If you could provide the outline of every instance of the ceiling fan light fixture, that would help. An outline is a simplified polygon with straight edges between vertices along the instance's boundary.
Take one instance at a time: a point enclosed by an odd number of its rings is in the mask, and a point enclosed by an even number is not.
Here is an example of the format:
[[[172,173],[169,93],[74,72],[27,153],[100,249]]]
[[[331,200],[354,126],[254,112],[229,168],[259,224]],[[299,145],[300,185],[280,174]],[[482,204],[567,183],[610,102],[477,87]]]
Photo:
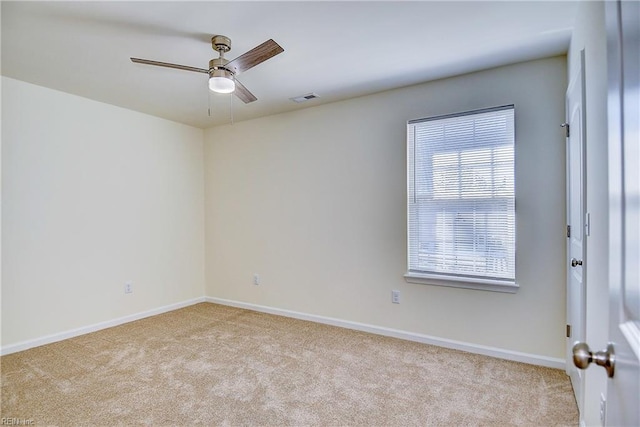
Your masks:
[[[224,54],[231,49],[231,41],[228,37],[220,35],[214,35],[211,40],[213,50],[219,53],[219,57],[210,59],[208,69],[131,57],[131,62],[207,74],[209,78],[209,88],[212,92],[228,94],[232,93],[246,104],[256,101],[257,99],[240,81],[236,80],[236,75],[248,70],[280,53],[285,50],[272,39],[270,39],[230,61],[224,58]]]
[[[222,69],[217,69],[210,72],[209,85],[209,89],[214,92],[219,93],[230,93],[234,92],[235,88],[235,83],[233,79],[233,75],[229,71]]]

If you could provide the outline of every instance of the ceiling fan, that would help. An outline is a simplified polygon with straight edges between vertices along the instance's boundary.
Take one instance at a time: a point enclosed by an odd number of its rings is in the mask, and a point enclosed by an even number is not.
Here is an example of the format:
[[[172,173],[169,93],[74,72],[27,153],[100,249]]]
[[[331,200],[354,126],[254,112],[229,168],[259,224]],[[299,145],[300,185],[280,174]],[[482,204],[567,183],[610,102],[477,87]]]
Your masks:
[[[179,69],[189,71],[204,73],[209,75],[209,90],[219,93],[233,93],[246,104],[258,100],[244,85],[237,80],[235,76],[283,52],[283,48],[272,39],[263,43],[234,59],[230,61],[224,58],[224,54],[231,50],[231,39],[222,35],[215,35],[211,38],[212,48],[219,53],[219,57],[210,60],[208,69],[194,67],[176,64],[143,59],[131,57],[131,62]]]

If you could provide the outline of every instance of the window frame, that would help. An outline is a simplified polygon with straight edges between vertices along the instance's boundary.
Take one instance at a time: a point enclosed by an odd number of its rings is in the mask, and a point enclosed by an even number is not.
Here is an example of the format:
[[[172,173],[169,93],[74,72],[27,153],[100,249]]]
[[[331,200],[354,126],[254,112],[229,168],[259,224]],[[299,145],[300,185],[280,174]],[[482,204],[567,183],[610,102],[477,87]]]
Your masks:
[[[423,284],[499,292],[514,293],[518,291],[519,287],[514,264],[514,279],[508,279],[467,275],[460,273],[449,273],[411,270],[411,248],[412,244],[411,233],[411,204],[417,190],[415,186],[415,176],[411,175],[411,169],[415,175],[415,167],[411,167],[410,162],[414,162],[416,153],[409,144],[412,138],[409,132],[415,124],[428,121],[433,121],[481,114],[495,111],[508,110],[513,110],[513,165],[514,175],[513,179],[514,221],[514,232],[516,234],[515,219],[515,194],[516,190],[515,179],[515,138],[516,134],[515,125],[515,105],[510,104],[499,106],[456,113],[411,120],[407,121],[407,227],[407,271],[404,275],[405,280],[409,283]],[[514,233],[514,251],[516,246],[516,237]],[[448,204],[453,205],[457,203],[449,200]],[[490,197],[492,201],[497,197]]]

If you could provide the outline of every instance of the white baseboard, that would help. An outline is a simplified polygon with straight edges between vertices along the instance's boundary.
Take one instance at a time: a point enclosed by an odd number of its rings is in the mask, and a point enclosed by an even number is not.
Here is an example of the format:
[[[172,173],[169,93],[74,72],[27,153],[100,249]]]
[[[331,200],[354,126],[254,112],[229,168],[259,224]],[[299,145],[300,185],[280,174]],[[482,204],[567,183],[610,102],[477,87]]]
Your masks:
[[[566,367],[564,359],[554,358],[538,355],[519,352],[436,337],[384,327],[288,310],[237,301],[211,297],[201,297],[177,303],[99,323],[5,346],[0,349],[0,355],[5,355],[56,342],[141,319],[160,314],[203,302],[208,302],[309,321],[386,336],[478,354],[509,360],[564,370]]]
[[[567,366],[564,359],[525,353],[441,338],[415,333],[356,322],[276,308],[231,300],[211,297],[204,297],[205,301],[240,308],[304,320],[391,337],[452,349],[514,361],[564,370]]]
[[[52,343],[79,336],[85,334],[120,325],[126,323],[178,309],[206,301],[205,296],[169,305],[142,312],[99,323],[54,334],[5,346],[0,349],[0,355],[5,355]]]

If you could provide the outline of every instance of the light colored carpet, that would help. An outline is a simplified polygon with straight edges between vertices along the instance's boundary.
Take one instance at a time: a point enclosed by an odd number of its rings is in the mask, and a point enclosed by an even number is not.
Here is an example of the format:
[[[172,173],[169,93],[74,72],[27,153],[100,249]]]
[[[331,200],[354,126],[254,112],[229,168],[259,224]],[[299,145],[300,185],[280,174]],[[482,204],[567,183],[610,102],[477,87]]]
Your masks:
[[[101,425],[285,425],[358,425],[375,426],[448,425],[578,425],[578,415],[569,380],[563,371],[513,362],[309,322],[207,303],[202,303],[182,309],[60,342],[1,357],[1,416],[60,426]]]

